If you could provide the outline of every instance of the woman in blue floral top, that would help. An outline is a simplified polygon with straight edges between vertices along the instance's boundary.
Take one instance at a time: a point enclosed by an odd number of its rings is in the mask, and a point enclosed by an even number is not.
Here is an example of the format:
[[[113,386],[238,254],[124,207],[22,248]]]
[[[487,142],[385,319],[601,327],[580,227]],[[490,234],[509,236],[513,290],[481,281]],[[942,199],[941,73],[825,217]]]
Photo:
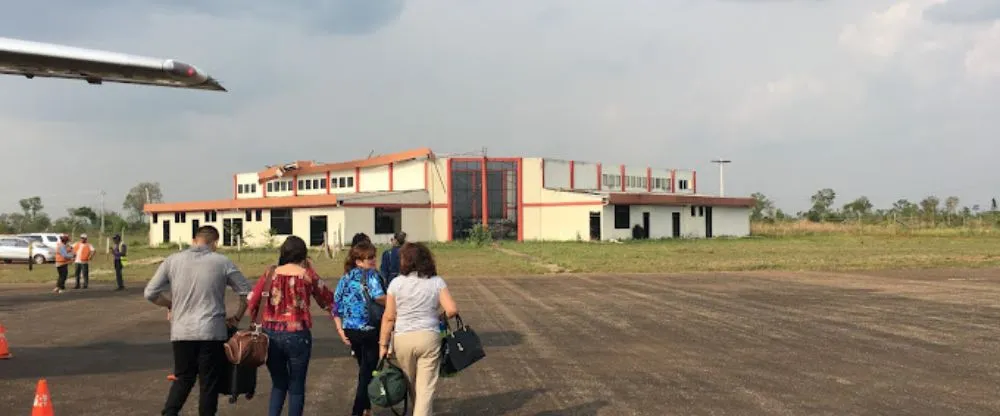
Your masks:
[[[370,242],[360,242],[350,249],[344,264],[345,274],[338,283],[334,296],[333,314],[337,330],[343,342],[350,347],[359,365],[359,374],[356,395],[351,416],[371,415],[371,403],[367,393],[367,387],[372,378],[372,374],[379,361],[379,327],[369,324],[367,299],[372,299],[380,305],[385,306],[385,292],[380,275],[376,271],[376,249]],[[367,297],[363,291],[363,281],[367,284],[368,292]]]

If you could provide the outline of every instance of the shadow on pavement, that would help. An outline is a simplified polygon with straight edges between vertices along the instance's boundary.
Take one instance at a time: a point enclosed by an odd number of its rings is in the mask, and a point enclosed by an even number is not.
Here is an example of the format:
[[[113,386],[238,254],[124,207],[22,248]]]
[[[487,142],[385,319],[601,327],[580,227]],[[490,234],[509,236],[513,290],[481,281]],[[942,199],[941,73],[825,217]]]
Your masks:
[[[544,411],[536,414],[535,416],[596,416],[599,410],[605,407],[609,404],[607,401],[599,400],[558,410]]]
[[[477,397],[461,399],[435,399],[435,413],[443,416],[493,415],[499,415],[510,414],[520,409],[530,401],[544,392],[541,388],[532,390],[517,390]],[[447,409],[439,414],[438,409]]]
[[[514,331],[490,331],[480,332],[476,331],[484,347],[507,347],[519,345],[523,343],[524,336],[522,333]]]
[[[166,341],[158,343],[103,342],[76,346],[41,347],[12,347],[13,359],[3,361],[3,368],[0,372],[0,380],[48,378],[49,377],[121,373],[162,369],[168,372],[173,368],[173,356],[171,344]],[[315,347],[312,352],[312,358],[349,357],[349,350],[329,346],[337,346],[340,340],[321,338],[314,341],[324,347]]]

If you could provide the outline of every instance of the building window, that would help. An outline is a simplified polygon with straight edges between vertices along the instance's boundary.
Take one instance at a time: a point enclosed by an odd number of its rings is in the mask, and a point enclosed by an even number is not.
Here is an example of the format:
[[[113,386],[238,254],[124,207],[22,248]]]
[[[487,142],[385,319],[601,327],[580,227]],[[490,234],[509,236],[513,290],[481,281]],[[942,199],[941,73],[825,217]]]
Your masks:
[[[216,222],[217,220],[217,211],[212,211],[211,214],[211,222]]]
[[[327,183],[325,178],[318,180],[321,182],[319,182],[320,184],[318,188],[321,189],[326,189],[327,187]]]
[[[179,212],[175,212],[174,215],[174,221],[175,223],[179,223],[180,221],[180,214]]]
[[[312,182],[312,188],[315,189],[320,189],[320,180],[318,179],[313,179]]]
[[[699,206],[698,209],[699,217],[703,217],[704,215],[704,206]]]
[[[401,230],[401,210],[398,208],[374,208],[374,229],[375,234],[392,234]]]
[[[261,209],[257,209],[255,212],[255,221],[259,222],[262,221],[262,211]]]
[[[346,178],[344,177],[340,177],[338,178],[339,184],[339,188],[343,188],[347,186],[346,183]]]
[[[158,215],[157,213],[153,213],[152,216],[152,221],[153,223],[157,223],[158,221]]]
[[[204,214],[204,220],[205,222],[209,222],[210,220],[210,213],[209,211],[205,211]]]
[[[251,193],[255,193],[257,192],[256,188],[256,184],[254,183],[252,184],[250,184],[250,191]]]
[[[273,192],[273,184],[272,182],[268,182],[266,186],[266,191],[269,192]]]
[[[238,187],[238,194],[243,194],[244,192],[244,186],[243,184],[239,184]]]
[[[614,220],[616,229],[630,229],[630,206],[626,205],[614,205]]]
[[[292,211],[289,209],[272,209],[270,212],[270,228],[274,230],[277,235],[291,235],[293,227],[292,216]]]
[[[302,179],[298,180],[298,189],[300,190],[305,189],[304,182],[304,180],[300,180]]]
[[[246,211],[245,209],[245,221],[247,222],[251,222],[252,220],[252,214],[251,210],[247,209]]]
[[[696,215],[696,208],[695,206],[691,206],[690,209],[690,213],[691,217],[695,217]]]
[[[347,177],[347,187],[353,187],[354,185],[354,177]]]
[[[688,180],[684,179],[682,179],[678,181],[678,188],[682,190],[687,190],[688,188]]]

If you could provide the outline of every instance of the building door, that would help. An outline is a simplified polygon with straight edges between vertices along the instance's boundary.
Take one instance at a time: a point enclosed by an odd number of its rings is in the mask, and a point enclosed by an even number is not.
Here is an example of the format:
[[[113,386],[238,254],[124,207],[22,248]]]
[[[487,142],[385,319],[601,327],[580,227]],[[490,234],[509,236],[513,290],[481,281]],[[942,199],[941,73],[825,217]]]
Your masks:
[[[643,212],[642,219],[643,222],[644,236],[645,239],[649,239],[651,234],[650,231],[650,213],[648,212]]]
[[[309,242],[310,246],[320,246],[324,243],[327,231],[328,231],[328,223],[327,225],[328,218],[325,214],[321,216],[310,216],[310,238]]]
[[[192,221],[191,235],[193,239],[197,233],[200,224],[199,220],[196,219]]]
[[[223,219],[223,246],[235,246],[243,238],[242,233],[242,229],[243,219]]]
[[[164,220],[162,224],[162,231],[163,243],[169,243],[171,242],[170,235],[170,221],[166,220]]]
[[[590,212],[590,219],[589,223],[590,237],[591,240],[601,240],[601,212]]]
[[[708,205],[705,209],[705,220],[706,238],[713,238],[713,231],[712,224],[713,226],[712,213],[712,207]]]
[[[675,238],[679,238],[681,235],[681,212],[672,212],[672,236]]]

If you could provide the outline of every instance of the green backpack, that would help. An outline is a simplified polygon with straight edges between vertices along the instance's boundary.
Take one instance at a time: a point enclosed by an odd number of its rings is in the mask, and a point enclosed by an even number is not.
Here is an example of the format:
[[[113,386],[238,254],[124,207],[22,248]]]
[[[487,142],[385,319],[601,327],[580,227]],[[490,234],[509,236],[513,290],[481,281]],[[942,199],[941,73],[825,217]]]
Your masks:
[[[405,375],[399,367],[390,363],[386,366],[388,360],[384,357],[373,372],[373,378],[367,387],[370,401],[376,406],[389,408],[403,402],[403,412],[399,413],[394,409],[390,409],[397,415],[402,415],[406,414],[408,402],[407,400],[408,392],[408,380]]]

